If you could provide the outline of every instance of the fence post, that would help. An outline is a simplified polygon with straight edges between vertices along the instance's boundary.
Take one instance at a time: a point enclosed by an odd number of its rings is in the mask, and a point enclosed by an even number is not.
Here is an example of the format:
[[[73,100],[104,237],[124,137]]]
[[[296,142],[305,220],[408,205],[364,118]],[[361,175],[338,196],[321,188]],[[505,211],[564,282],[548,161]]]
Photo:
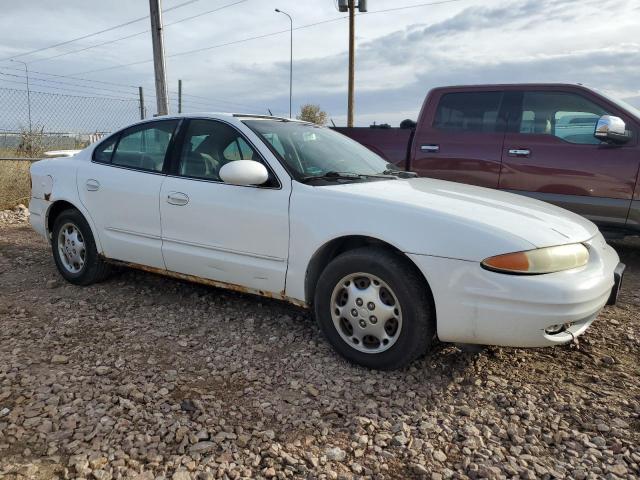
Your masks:
[[[178,113],[182,113],[182,81],[180,78],[178,81]]]
[[[139,103],[140,115],[140,119],[144,119],[145,117],[145,107],[144,102],[143,87],[139,85]]]

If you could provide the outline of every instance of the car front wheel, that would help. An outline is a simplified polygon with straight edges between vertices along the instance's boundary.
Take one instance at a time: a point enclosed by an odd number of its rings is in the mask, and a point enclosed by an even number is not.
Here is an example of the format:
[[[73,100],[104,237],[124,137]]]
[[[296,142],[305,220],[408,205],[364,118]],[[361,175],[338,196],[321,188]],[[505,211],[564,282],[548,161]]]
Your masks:
[[[63,277],[71,283],[79,285],[88,285],[102,280],[109,274],[109,266],[99,257],[92,233],[86,220],[78,210],[70,209],[61,212],[55,220],[52,231],[51,243],[54,259],[58,270]]]
[[[432,298],[428,285],[412,263],[400,254],[382,249],[368,247],[346,252],[335,258],[321,274],[316,289],[314,302],[316,318],[324,334],[339,353],[352,362],[371,368],[386,370],[402,368],[426,352],[432,344],[435,334],[435,316]]]

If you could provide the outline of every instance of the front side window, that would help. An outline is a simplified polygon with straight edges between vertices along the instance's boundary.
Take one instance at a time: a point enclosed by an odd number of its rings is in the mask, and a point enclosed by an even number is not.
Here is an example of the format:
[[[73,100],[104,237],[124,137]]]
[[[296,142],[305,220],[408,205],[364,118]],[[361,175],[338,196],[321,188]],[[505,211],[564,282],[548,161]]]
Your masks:
[[[491,133],[503,131],[505,122],[499,121],[499,112],[503,94],[499,92],[463,92],[459,93],[449,93],[442,96],[438,105],[433,126],[435,129],[458,132]]]
[[[182,148],[180,159],[179,174],[183,176],[208,180],[221,181],[219,171],[225,164],[237,160],[249,160],[262,161],[255,151],[244,139],[239,132],[230,126],[218,121],[196,119],[189,122]]]
[[[177,119],[157,122],[141,124],[124,131],[121,135],[110,162],[114,165],[156,172],[162,172],[165,156],[170,142],[178,122]]]
[[[390,164],[372,151],[345,136],[324,127],[306,123],[267,119],[257,120],[244,120],[243,123],[253,130],[272,150],[281,160],[292,174],[299,179],[311,177],[320,177],[332,173],[339,173],[361,175],[380,175],[390,168]]]
[[[593,136],[599,117],[608,113],[603,108],[578,94],[562,92],[524,92],[523,98],[521,118],[518,132],[526,134],[544,134],[554,136],[570,143],[581,144],[600,144],[599,140]]]

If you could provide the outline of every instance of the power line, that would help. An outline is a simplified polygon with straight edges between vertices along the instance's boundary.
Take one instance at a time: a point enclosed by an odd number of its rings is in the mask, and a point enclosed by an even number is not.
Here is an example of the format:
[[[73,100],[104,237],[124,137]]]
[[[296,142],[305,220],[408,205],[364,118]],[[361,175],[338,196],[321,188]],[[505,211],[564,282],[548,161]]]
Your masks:
[[[29,70],[30,77],[32,74],[36,74],[60,78],[67,78],[93,83],[110,85],[134,88],[138,88],[138,86],[114,82],[97,80],[93,79],[87,79],[71,75],[51,74],[53,73],[42,72]],[[24,71],[24,69],[6,66],[1,66],[0,68],[7,70],[14,70],[22,72]]]
[[[287,29],[250,37],[238,40],[176,53],[167,56],[167,58],[172,58],[201,52],[256,40],[278,35],[285,33],[289,33],[291,29]],[[440,1],[424,3],[406,6],[360,13],[357,15],[368,15],[387,12],[430,6],[459,2],[464,0],[440,0]],[[108,67],[75,73],[72,75],[81,75],[100,72],[115,69],[138,65],[152,62],[154,60],[150,59],[115,65]],[[345,20],[349,17],[343,16],[312,23],[296,27],[292,30],[300,30],[320,25]]]
[[[127,94],[132,95],[135,93],[131,90],[126,91],[119,89],[114,89],[103,87],[95,87],[88,85],[84,85],[70,82],[54,80],[47,79],[35,77],[35,79],[31,74],[34,72],[30,72],[30,77],[32,81],[37,81],[55,84],[58,84],[70,86],[74,86],[85,89],[89,89],[101,91],[105,91],[117,93],[122,94]],[[7,73],[0,71],[0,75],[26,79],[26,74],[17,74]],[[0,69],[5,69],[8,67],[0,67]]]
[[[138,100],[137,92],[115,89],[104,87],[94,87],[90,85],[85,85],[64,81],[52,80],[44,78],[33,77],[33,72],[30,71],[31,82],[43,82],[36,85],[54,89],[61,89],[69,91],[74,91],[63,88],[66,86],[73,86],[94,93],[93,91],[99,91],[110,92],[119,94],[132,95],[131,100]],[[206,106],[218,104],[222,105],[225,104],[232,106],[233,105],[246,108],[263,110],[263,107],[259,107],[239,102],[183,93],[183,97],[187,97],[199,100],[188,100],[192,103],[197,103]],[[0,76],[9,76],[18,79],[26,79],[24,73],[18,74],[7,73],[0,71]],[[11,83],[16,83],[23,84],[24,80],[20,81],[12,80]],[[154,94],[147,94],[146,98],[155,98]],[[0,67],[1,69],[20,70],[7,67]],[[49,83],[62,85],[64,87],[59,87],[56,85],[48,85]],[[171,94],[177,95],[176,91],[170,91]],[[9,80],[0,78],[0,80],[9,81]],[[103,93],[97,93],[95,94],[106,95]],[[205,102],[197,101],[204,100]]]
[[[465,0],[440,0],[442,1],[431,2],[411,5],[399,7],[387,8],[387,9],[363,12],[358,15],[368,15],[387,12],[403,10],[422,7],[429,6],[435,6],[443,4],[454,3]]]
[[[55,55],[43,58],[33,60],[29,62],[30,65],[34,63],[45,61],[72,54],[78,53],[109,44],[115,43],[119,41],[131,38],[145,34],[151,30],[144,30],[146,31],[139,32],[115,39],[88,46],[80,49],[65,52]]]
[[[202,97],[183,93],[183,97],[190,97],[188,98],[183,98],[183,103],[198,104],[204,106],[209,106],[219,104],[221,107],[225,104],[231,106],[235,105],[242,108],[259,109],[263,110],[263,107],[258,107],[254,105],[245,104],[237,102],[227,101],[219,99]],[[169,92],[174,94],[177,92]],[[193,100],[194,97],[197,100]]]
[[[247,42],[272,36],[288,33],[290,30],[281,30],[279,31],[250,37],[234,41],[177,53],[168,56],[174,57],[196,53],[204,51]],[[67,79],[72,79],[83,82],[106,85],[118,86],[130,88],[138,88],[137,86],[114,82],[84,78],[76,76],[81,74],[65,75],[34,71],[30,71],[30,74],[41,75],[51,77]],[[360,15],[366,15],[437,5],[458,2],[464,0],[442,0],[438,1],[372,11],[358,14]],[[197,95],[184,94],[184,96],[203,99],[209,102],[233,104],[254,109],[260,109],[259,107],[243,104],[241,103],[196,96]],[[315,26],[344,20],[349,17],[343,17],[333,18],[300,26],[294,28],[294,30],[299,30],[309,28]],[[208,14],[223,8],[227,8],[241,2],[240,1],[219,8],[196,15],[175,21],[167,25],[170,25]],[[151,62],[146,60],[123,65],[119,65],[98,70],[98,71],[107,70]],[[199,0],[191,0],[189,1],[164,10],[169,11],[194,2]],[[125,93],[117,90],[86,86],[86,88],[94,88],[97,90],[112,91],[118,93]],[[140,34],[134,34],[129,36],[102,43],[106,44],[134,36]],[[0,67],[5,69],[21,71],[19,68],[6,67]],[[55,47],[55,45],[50,47],[39,49],[39,51]],[[18,56],[23,56],[36,52],[28,52]],[[35,80],[46,81],[48,79],[36,78]],[[69,43],[78,39],[74,39],[64,43]],[[92,48],[101,45],[95,45],[90,48]],[[92,71],[83,73],[94,73]],[[151,94],[146,96],[154,97]],[[66,82],[59,82],[63,84]]]
[[[42,93],[57,93],[58,89],[64,92],[78,92],[78,89],[69,89],[62,87],[52,87],[48,85],[39,84],[39,83],[30,82],[31,86],[43,87],[49,89],[54,89],[57,91],[51,92],[39,92]],[[93,92],[82,92],[82,91],[78,93],[87,93],[98,96],[100,98],[104,98],[121,100],[132,101],[139,101],[134,98],[130,98],[114,97],[106,94],[102,94]],[[15,84],[24,85],[24,82],[16,80],[9,80],[4,78],[0,78],[0,82],[6,82]],[[31,88],[30,91],[32,93],[34,92]]]
[[[126,26],[130,25],[149,18],[146,14],[145,16],[134,19],[108,28],[72,39],[52,45],[40,48],[16,55],[2,59],[0,61],[6,61],[17,58],[26,56],[46,50],[57,47],[102,34]],[[190,0],[164,10],[163,12],[171,11],[196,2],[201,0]]]
[[[166,56],[170,58],[197,53],[204,51],[210,50],[255,40],[269,37],[285,33],[289,33],[291,29],[287,29],[269,33],[246,38],[238,40],[201,48],[176,53]],[[144,60],[92,70],[74,73],[73,75],[82,75],[131,66],[152,62],[154,60],[150,59],[151,60]],[[337,18],[329,19],[293,28],[297,30],[308,28],[319,25],[346,19],[348,17],[339,17]]]
[[[32,94],[36,93],[46,95],[61,96],[68,97],[83,98],[100,99],[104,99],[115,100],[123,102],[138,102],[138,99],[131,99],[99,95],[94,93],[94,96],[76,95],[69,94],[65,93],[53,92],[48,92],[30,89],[30,93]],[[15,92],[27,92],[27,90],[23,89],[0,87],[1,90],[7,90]],[[6,82],[13,83],[23,84],[23,82],[17,81],[12,80],[0,79],[0,81]],[[75,92],[75,90],[61,89],[67,91]],[[44,85],[37,85],[41,87]]]
[[[99,47],[142,35],[150,32],[150,30],[147,30],[135,33],[89,46],[75,50],[69,51],[43,58],[33,60],[29,62],[30,65],[34,63],[45,61],[68,55],[82,52]],[[234,6],[241,3],[244,3],[249,0],[240,0],[233,3],[229,4],[210,10],[178,20],[164,24],[165,28],[173,25],[197,18]]]

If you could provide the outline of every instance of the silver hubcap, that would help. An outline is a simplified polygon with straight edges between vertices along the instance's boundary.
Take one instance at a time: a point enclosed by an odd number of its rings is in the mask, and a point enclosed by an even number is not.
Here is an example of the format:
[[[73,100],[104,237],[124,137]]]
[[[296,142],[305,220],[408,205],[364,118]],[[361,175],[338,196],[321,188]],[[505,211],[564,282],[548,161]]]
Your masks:
[[[66,223],[61,229],[58,236],[58,251],[61,262],[70,273],[77,273],[81,271],[84,266],[86,255],[86,250],[83,236],[78,228],[73,223]]]
[[[396,296],[389,286],[379,278],[373,275],[365,273],[355,273],[344,277],[334,288],[331,298],[332,317],[334,325],[343,340],[353,348],[363,353],[381,353],[392,347],[399,337],[402,327],[402,311]]]

